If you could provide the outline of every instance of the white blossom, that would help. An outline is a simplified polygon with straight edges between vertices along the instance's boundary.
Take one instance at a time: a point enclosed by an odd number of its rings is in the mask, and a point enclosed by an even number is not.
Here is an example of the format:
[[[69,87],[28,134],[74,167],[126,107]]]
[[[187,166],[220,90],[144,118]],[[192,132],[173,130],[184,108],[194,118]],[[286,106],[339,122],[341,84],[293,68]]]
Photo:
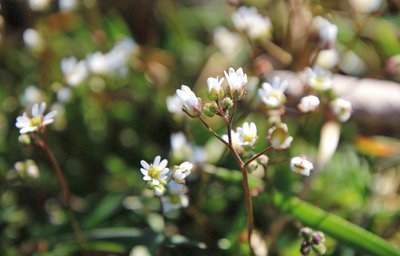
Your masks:
[[[28,0],[29,7],[34,11],[42,11],[46,10],[49,6],[50,4],[50,0]]]
[[[67,83],[72,86],[76,86],[83,82],[87,77],[88,74],[85,60],[79,61],[74,57],[68,57],[70,58],[66,58],[62,59],[61,64],[61,69],[64,75],[64,77]]]
[[[202,110],[201,107],[201,101],[188,86],[182,84],[181,89],[177,89],[176,92],[177,95],[180,99],[181,100],[185,110],[190,114],[194,116],[200,114]]]
[[[337,26],[326,19],[320,16],[316,16],[312,21],[312,25],[318,32],[319,36],[320,44],[323,49],[329,49],[334,48],[338,31],[338,30]]]
[[[271,79],[271,83],[265,82],[262,85],[262,89],[261,87],[258,91],[259,96],[264,103],[270,108],[278,108],[282,106],[286,101],[286,96],[285,98],[284,92],[286,89],[288,85],[288,81],[286,80],[282,80],[278,77],[275,77]]]
[[[240,31],[247,33],[250,38],[254,40],[259,39],[265,39],[263,38],[269,39],[271,35],[272,25],[270,19],[261,15],[256,8],[252,7],[241,6],[232,16],[232,21],[235,27]]]
[[[345,122],[350,118],[352,111],[352,106],[351,102],[348,101],[340,98],[336,98],[336,99],[330,102],[330,106],[332,111],[335,115],[337,119],[341,122]]]
[[[175,171],[174,170],[173,179],[178,183],[184,183],[187,176],[190,175],[193,165],[192,163],[186,161],[186,162],[181,163],[179,166],[178,165]]]
[[[324,69],[330,70],[331,69],[337,65],[339,61],[339,55],[336,49],[334,48],[330,49],[324,50],[319,51],[319,52],[315,61],[315,64],[319,66]]]
[[[257,139],[257,128],[255,124],[256,123],[251,122],[250,124],[247,122],[245,122],[242,127],[238,127],[236,130],[239,138],[240,144],[244,146],[253,146]]]
[[[44,49],[45,43],[45,42],[40,34],[37,30],[30,28],[24,31],[22,37],[23,35],[23,39],[26,46],[34,51],[39,52]]]
[[[59,0],[59,9],[64,12],[68,12],[72,11],[77,8],[78,4],[78,1],[76,0]]]
[[[57,112],[58,111],[52,111],[44,115],[46,107],[46,103],[42,102],[39,106],[39,104],[34,104],[32,107],[30,115],[28,115],[25,111],[21,116],[17,117],[16,122],[16,127],[20,129],[20,134],[23,134],[33,132],[41,132],[44,128],[47,125],[54,122],[54,117],[56,116]]]
[[[143,160],[140,162],[142,167],[140,169],[143,175],[144,175],[143,180],[147,181],[153,185],[156,186],[165,182],[168,178],[168,176],[169,168],[166,168],[168,163],[169,162],[165,159],[161,161],[161,157],[160,156],[156,156],[152,164],[150,164]]]
[[[313,69],[309,68],[306,68],[305,71],[307,78],[307,84],[312,88],[318,91],[323,91],[331,89],[332,85],[333,85],[332,80],[332,74],[330,71],[323,69],[319,67],[314,67]]]
[[[169,112],[175,114],[181,115],[185,113],[182,111],[183,105],[183,104],[179,96],[175,94],[176,95],[171,96],[167,96],[166,99],[166,105]]]
[[[96,53],[88,54],[85,59],[89,70],[89,71],[95,74],[104,74],[108,73],[109,69],[108,66],[108,62],[107,55],[100,52],[94,52]]]
[[[35,162],[33,160],[29,159],[28,160],[16,162],[14,165],[14,168],[18,173],[20,175],[23,177],[27,176],[33,178],[38,178],[40,175],[39,169]]]
[[[293,140],[293,137],[289,136],[287,124],[282,123],[273,127],[268,130],[268,139],[273,149],[280,150],[288,148]]]
[[[225,54],[229,55],[233,53],[238,50],[241,43],[239,35],[228,30],[227,28],[223,27],[217,27],[214,31],[213,36],[213,40],[214,44],[218,47],[219,50]]]
[[[28,85],[30,86],[26,87],[23,93],[20,98],[21,103],[25,106],[32,105],[37,102],[39,102],[43,101],[44,97],[44,92],[34,85]]]
[[[315,110],[319,107],[320,103],[319,98],[313,95],[307,95],[309,96],[302,97],[299,104],[298,103],[298,108],[302,113],[306,113],[311,112]]]
[[[243,151],[243,149],[241,141],[239,137],[239,134],[233,130],[231,130],[231,133],[232,147],[239,153]],[[228,143],[229,143],[229,138],[227,134],[224,134],[222,137],[222,139]]]
[[[242,68],[239,68],[235,71],[231,66],[228,70],[228,74],[225,70],[224,72],[226,79],[227,79],[229,91],[232,97],[237,98],[241,98],[244,93],[245,86],[248,82],[247,78],[247,74],[244,73]]]
[[[363,13],[371,13],[376,11],[380,8],[382,4],[382,0],[349,0],[349,2],[354,9],[358,12]]]
[[[186,137],[184,133],[182,132],[177,132],[179,133],[175,133],[171,134],[170,138],[172,155],[177,159],[180,160],[187,160],[192,158],[193,156],[193,150],[192,145],[188,142]]]
[[[168,190],[167,194],[161,197],[162,207],[164,212],[168,212],[172,210],[178,209],[182,207],[186,208],[189,204],[189,199],[187,195],[188,190],[186,186],[182,184],[176,183],[175,181],[171,181],[167,186],[167,190]]]
[[[224,78],[219,79],[218,77],[214,78],[215,77],[209,77],[207,80],[209,97],[210,97],[211,100],[217,100],[215,99],[220,98],[223,96],[223,92],[222,83],[224,80]]]
[[[312,163],[311,162],[307,160],[305,156],[301,155],[302,156],[293,157],[290,162],[290,166],[293,172],[306,176],[309,176],[312,169],[314,168]]]

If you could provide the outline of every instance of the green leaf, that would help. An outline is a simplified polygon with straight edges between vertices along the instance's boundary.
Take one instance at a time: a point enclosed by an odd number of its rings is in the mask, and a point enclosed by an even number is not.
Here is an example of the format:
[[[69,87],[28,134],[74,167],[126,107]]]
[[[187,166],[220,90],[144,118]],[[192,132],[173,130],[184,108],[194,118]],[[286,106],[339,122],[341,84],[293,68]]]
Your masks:
[[[320,230],[339,241],[352,247],[374,255],[400,255],[400,249],[395,247],[386,241],[372,233],[336,215],[325,211],[317,207],[298,198],[286,196],[276,191],[271,195],[264,193],[258,198],[273,204],[282,211],[288,213],[305,225],[311,227],[311,228]]]

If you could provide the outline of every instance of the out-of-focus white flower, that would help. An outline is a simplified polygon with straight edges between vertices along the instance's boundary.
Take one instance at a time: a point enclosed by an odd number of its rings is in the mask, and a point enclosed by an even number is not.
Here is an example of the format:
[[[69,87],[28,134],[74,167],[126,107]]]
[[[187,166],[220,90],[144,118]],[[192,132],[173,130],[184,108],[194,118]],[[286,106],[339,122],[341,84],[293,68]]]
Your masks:
[[[33,132],[41,132],[44,130],[45,126],[49,124],[54,122],[54,117],[55,117],[57,113],[56,111],[52,111],[48,113],[45,115],[44,114],[46,108],[46,104],[47,103],[43,102],[39,105],[40,104],[34,104],[32,107],[31,113],[30,117],[25,111],[22,116],[17,117],[16,122],[16,127],[20,129],[20,134],[23,134]]]
[[[340,98],[336,98],[336,99],[330,102],[330,106],[332,111],[335,115],[337,119],[341,122],[345,122],[350,118],[352,111],[352,106],[351,102],[348,101]]]
[[[251,122],[250,124],[247,122],[245,122],[242,127],[238,127],[236,130],[237,133],[239,138],[240,144],[244,146],[253,146],[257,139],[257,128],[255,124],[256,123]]]
[[[244,150],[243,149],[240,138],[238,133],[232,130],[231,129],[231,133],[232,147],[239,153],[240,153]],[[223,140],[229,143],[229,138],[227,134],[224,134],[222,137]]]
[[[178,183],[185,183],[185,180],[188,175],[190,175],[191,171],[193,167],[193,164],[189,162],[183,162],[176,168],[173,174],[173,179]]]
[[[168,212],[172,210],[178,209],[182,207],[186,208],[189,204],[189,199],[187,195],[188,190],[186,186],[182,184],[176,183],[175,181],[171,181],[167,186],[168,193],[165,195],[161,197],[162,207],[164,212]]]
[[[164,194],[166,191],[165,185],[163,184],[158,184],[160,185],[154,186],[153,190],[154,188],[154,192],[156,196],[160,196],[164,195]]]
[[[14,168],[18,173],[20,175],[23,177],[27,177],[26,176],[33,178],[38,178],[40,174],[39,169],[35,162],[33,160],[29,159],[23,162],[21,161],[15,163]]]
[[[66,87],[61,87],[63,88],[58,89],[56,94],[57,98],[58,101],[62,103],[66,103],[70,101],[72,97],[72,92],[70,88]]]
[[[228,88],[232,98],[239,99],[243,96],[245,90],[245,86],[248,82],[247,78],[247,74],[244,73],[242,68],[239,68],[235,71],[231,66],[228,71],[228,74],[225,70],[224,72],[225,76],[228,82]]]
[[[335,48],[331,48],[333,49],[321,50],[318,54],[315,63],[317,65],[324,69],[330,70],[331,69],[337,65],[339,61],[339,55],[336,49]]]
[[[319,107],[320,103],[319,98],[313,95],[307,95],[309,96],[302,97],[300,103],[298,104],[298,108],[302,113],[306,113],[311,112],[315,110]]]
[[[29,85],[24,91],[20,99],[21,103],[25,106],[31,105],[37,102],[39,102],[43,100],[44,99],[44,95],[43,91],[42,91],[34,85]]]
[[[269,39],[271,36],[272,25],[270,19],[261,15],[256,8],[252,7],[241,6],[232,16],[232,21],[235,27],[240,31],[247,33],[250,38],[254,40],[259,39]]]
[[[306,159],[306,157],[302,155],[295,157],[292,158],[290,162],[290,166],[293,172],[306,176],[309,176],[312,169],[314,168],[312,163]]]
[[[268,139],[273,149],[280,150],[285,149],[289,147],[293,139],[293,137],[289,136],[287,124],[281,123],[273,127],[268,130]]]
[[[80,61],[79,61],[74,57],[68,57],[70,58],[66,58],[62,59],[61,64],[61,69],[64,75],[65,79],[68,84],[72,86],[76,86],[83,82],[87,77],[88,73],[86,64],[84,60]]]
[[[140,162],[142,167],[140,169],[143,175],[144,175],[143,180],[147,181],[152,184],[152,185],[157,186],[164,183],[168,178],[168,176],[169,168],[166,168],[168,163],[169,162],[165,159],[161,161],[161,157],[160,156],[156,156],[152,164],[150,164],[143,160]]]
[[[334,48],[338,31],[338,30],[337,26],[326,19],[320,16],[316,16],[312,21],[312,27],[316,30],[318,31],[320,42],[322,49],[329,49]]]
[[[315,67],[312,69],[308,67],[308,68],[305,69],[305,73],[307,77],[307,82],[310,87],[318,91],[323,91],[331,89],[332,85],[332,74],[330,71],[323,69],[319,67]]]
[[[201,103],[201,99],[197,97],[194,93],[188,86],[182,84],[181,89],[177,89],[176,92],[177,95],[180,99],[181,100],[185,110],[191,115],[193,116],[197,116],[201,114],[202,108]]]
[[[104,54],[100,52],[94,52],[96,53],[89,54],[85,57],[86,61],[89,71],[95,74],[105,74],[109,71],[108,68],[108,62],[107,55]]]
[[[355,10],[356,11],[362,13],[371,13],[377,10],[381,7],[382,3],[382,0],[349,0],[349,2],[351,5]]]
[[[282,106],[286,101],[286,96],[285,98],[284,92],[286,89],[288,85],[288,81],[286,80],[282,80],[278,77],[274,77],[271,79],[271,83],[265,82],[262,84],[262,88],[258,89],[258,93],[262,101],[270,108],[278,108]]]
[[[39,52],[43,50],[45,46],[45,42],[40,34],[37,30],[30,28],[28,29],[26,29],[23,33],[23,39],[26,46],[36,52]]]
[[[78,5],[78,1],[76,0],[59,0],[59,9],[64,12],[68,12],[72,11],[76,9]]]
[[[340,70],[347,74],[355,76],[359,76],[365,73],[367,69],[367,67],[363,59],[360,58],[355,52],[351,50],[346,50],[348,51],[344,52],[340,61],[339,66]]]
[[[192,145],[188,142],[186,137],[183,132],[177,132],[179,133],[175,133],[171,134],[170,139],[171,145],[171,149],[173,157],[178,160],[188,160],[192,158],[193,154],[193,152]]]
[[[49,6],[50,4],[50,0],[28,0],[29,7],[34,11],[42,11],[46,10]]]
[[[169,112],[175,114],[180,115],[184,114],[183,110],[182,112],[183,104],[179,96],[175,94],[175,95],[166,97],[166,105]]]
[[[116,72],[123,76],[126,71],[127,71],[127,65],[130,58],[138,48],[138,47],[134,40],[133,40],[129,38],[123,40],[119,42],[106,54],[107,64],[109,72]]]
[[[207,80],[208,88],[208,92],[210,100],[215,100],[219,98],[222,98],[224,93],[222,86],[222,82],[224,81],[224,78],[218,79],[218,77],[214,78],[215,77],[209,77]]]
[[[228,28],[222,27],[218,27],[214,30],[213,37],[213,41],[220,51],[228,55],[232,54],[238,50],[241,43],[241,40],[238,34],[232,32],[227,29]]]

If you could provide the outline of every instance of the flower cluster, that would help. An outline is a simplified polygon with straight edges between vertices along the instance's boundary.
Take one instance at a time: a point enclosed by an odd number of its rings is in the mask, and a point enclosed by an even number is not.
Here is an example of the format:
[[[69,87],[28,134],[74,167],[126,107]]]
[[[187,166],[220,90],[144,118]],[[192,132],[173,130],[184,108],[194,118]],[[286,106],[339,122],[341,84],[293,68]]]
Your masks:
[[[308,227],[305,227],[300,230],[300,235],[303,239],[302,243],[301,244],[300,251],[303,256],[307,256],[310,255],[311,249],[319,255],[323,255],[326,253],[325,238],[324,234],[320,231],[315,231]]]
[[[169,161],[165,159],[161,160],[161,156],[156,156],[152,163],[149,163],[143,160],[140,162],[141,166],[140,170],[143,175],[143,180],[147,182],[149,188],[153,190],[156,196],[160,196],[163,206],[164,211],[181,207],[185,207],[188,205],[187,190],[185,184],[185,180],[193,168],[193,164],[189,162],[184,162],[179,165],[173,166],[172,171],[167,166]]]

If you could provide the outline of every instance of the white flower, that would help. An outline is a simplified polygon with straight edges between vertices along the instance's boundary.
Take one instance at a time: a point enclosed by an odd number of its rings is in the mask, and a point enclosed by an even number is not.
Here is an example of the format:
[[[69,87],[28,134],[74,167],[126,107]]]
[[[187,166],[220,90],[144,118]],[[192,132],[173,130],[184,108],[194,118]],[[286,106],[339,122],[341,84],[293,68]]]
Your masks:
[[[17,117],[16,122],[16,127],[20,129],[20,134],[23,134],[31,132],[42,132],[45,126],[49,124],[54,122],[54,117],[55,117],[57,113],[56,111],[52,111],[48,113],[45,115],[44,114],[46,108],[46,104],[47,103],[43,102],[39,105],[40,104],[34,104],[32,107],[31,113],[30,117],[25,111],[22,116]]]
[[[257,128],[255,124],[256,123],[251,122],[250,124],[247,122],[245,122],[242,127],[238,127],[237,129],[237,133],[239,138],[240,144],[244,146],[253,146],[257,139]]]
[[[14,168],[19,174],[23,177],[27,176],[33,178],[38,178],[40,175],[39,169],[35,162],[33,160],[29,159],[22,162],[23,161],[17,162],[15,163]]]
[[[95,74],[105,74],[109,71],[108,68],[108,62],[107,55],[104,54],[100,52],[94,52],[96,53],[89,54],[85,57],[88,68],[90,71],[91,72]]]
[[[28,0],[29,7],[34,11],[42,11],[46,10],[49,6],[50,2],[50,0]]]
[[[141,171],[143,175],[144,175],[143,180],[150,182],[152,185],[157,186],[163,183],[167,180],[168,176],[169,168],[166,168],[168,161],[165,159],[161,161],[161,157],[160,156],[156,156],[152,164],[148,164],[146,161],[142,160],[141,163],[142,168],[140,168]]]
[[[202,110],[201,107],[201,101],[188,86],[182,84],[181,89],[177,89],[176,92],[177,95],[180,99],[185,109],[190,115],[195,116],[200,114]]]
[[[77,0],[59,0],[59,9],[64,12],[67,12],[72,11],[77,8],[78,3]]]
[[[298,105],[298,109],[302,112],[304,113],[311,112],[317,109],[318,108],[320,103],[319,98],[313,95],[307,95],[309,96],[302,97],[300,102]]]
[[[262,101],[270,108],[278,108],[282,106],[286,101],[286,96],[285,98],[284,92],[286,89],[288,85],[288,81],[286,80],[282,80],[278,77],[274,77],[271,81],[271,84],[266,82],[263,83],[262,86],[263,87],[258,90],[258,93]]]
[[[371,13],[379,9],[382,4],[382,0],[349,0],[349,2],[355,10],[361,13]]]
[[[39,52],[44,49],[45,43],[45,42],[39,32],[34,29],[30,28],[28,29],[26,29],[23,33],[23,39],[26,46],[34,51]]]
[[[186,208],[189,204],[189,199],[187,195],[188,190],[186,186],[182,184],[177,183],[173,181],[171,181],[167,186],[168,193],[165,195],[161,197],[162,207],[164,212],[168,212],[172,210],[178,209],[182,207]]]
[[[293,139],[293,137],[289,136],[287,124],[282,123],[273,127],[268,130],[268,139],[273,149],[280,150],[285,149],[289,147]]]
[[[309,176],[312,169],[314,168],[312,163],[311,162],[307,160],[305,156],[301,155],[302,156],[293,157],[290,162],[290,166],[293,172],[297,173],[302,175]]]
[[[228,82],[229,86],[228,86],[231,97],[236,98],[241,98],[244,93],[244,87],[247,83],[248,82],[247,78],[247,74],[243,73],[243,68],[239,68],[235,71],[232,67],[228,69],[228,74],[225,70],[224,72],[225,76]]]
[[[266,39],[270,38],[271,34],[272,27],[270,19],[268,17],[264,17],[260,15],[256,8],[252,7],[241,6],[232,16],[232,21],[235,27],[240,31],[246,32],[251,39],[259,39],[266,38]]]
[[[180,160],[187,160],[192,158],[193,154],[193,152],[192,145],[188,142],[186,137],[183,132],[177,132],[179,133],[175,133],[171,134],[170,138],[172,155],[173,155],[175,159]]]
[[[68,57],[70,58],[66,58],[62,59],[61,64],[61,69],[63,73],[67,83],[72,86],[74,86],[78,85],[84,81],[87,77],[88,74],[86,64],[84,60],[78,62],[76,58],[74,57]]]
[[[106,54],[107,62],[107,67],[110,73],[111,72],[116,72],[120,74],[118,75],[125,76],[127,72],[127,65],[129,60],[132,55],[138,48],[138,47],[134,40],[128,38],[119,42]]]
[[[337,26],[326,19],[321,17],[322,16],[316,16],[312,21],[312,26],[317,30],[319,34],[320,44],[323,49],[329,49],[334,48],[338,31],[338,30]]]
[[[213,37],[213,41],[220,51],[221,51],[225,54],[229,55],[233,53],[239,49],[240,42],[240,38],[238,34],[230,32],[229,30],[224,27],[218,27],[214,30]]]
[[[190,175],[191,171],[194,165],[189,162],[183,162],[178,166],[174,172],[173,176],[174,180],[178,183],[184,183],[187,176]]]
[[[240,138],[238,133],[232,130],[231,129],[231,133],[232,147],[239,153],[243,151],[243,149]],[[229,143],[229,138],[227,134],[224,134],[222,137],[222,139],[228,143]]]
[[[209,96],[211,100],[215,100],[218,98],[224,97],[223,96],[224,91],[223,93],[222,83],[224,80],[224,78],[218,79],[218,77],[214,78],[215,77],[209,77],[207,80]]]
[[[63,87],[59,89],[58,89],[56,94],[57,98],[58,101],[62,103],[66,103],[70,101],[72,97],[72,93],[71,88],[67,87]]]
[[[29,85],[29,86],[25,88],[24,92],[20,98],[21,103],[25,106],[31,105],[37,102],[39,102],[43,101],[44,97],[44,92],[34,85]]]
[[[185,113],[182,111],[183,105],[183,104],[179,96],[175,94],[176,95],[171,96],[167,96],[166,99],[166,105],[169,112],[175,114],[181,115]]]
[[[321,67],[322,68],[330,70],[331,69],[337,65],[339,61],[339,55],[336,49],[334,48],[330,49],[324,50],[319,51],[319,52],[316,59],[315,64]]]
[[[307,82],[310,87],[318,91],[323,91],[331,89],[332,85],[332,73],[319,67],[314,67],[314,69],[308,68],[304,69],[307,77]]]
[[[162,184],[158,184],[160,185],[154,186],[154,192],[156,196],[160,196],[164,195],[164,194],[166,191],[166,189],[164,185]]]
[[[330,102],[330,106],[332,111],[335,115],[337,119],[341,122],[345,122],[350,118],[352,111],[352,106],[351,102],[348,101],[340,98],[336,98],[336,99]]]

